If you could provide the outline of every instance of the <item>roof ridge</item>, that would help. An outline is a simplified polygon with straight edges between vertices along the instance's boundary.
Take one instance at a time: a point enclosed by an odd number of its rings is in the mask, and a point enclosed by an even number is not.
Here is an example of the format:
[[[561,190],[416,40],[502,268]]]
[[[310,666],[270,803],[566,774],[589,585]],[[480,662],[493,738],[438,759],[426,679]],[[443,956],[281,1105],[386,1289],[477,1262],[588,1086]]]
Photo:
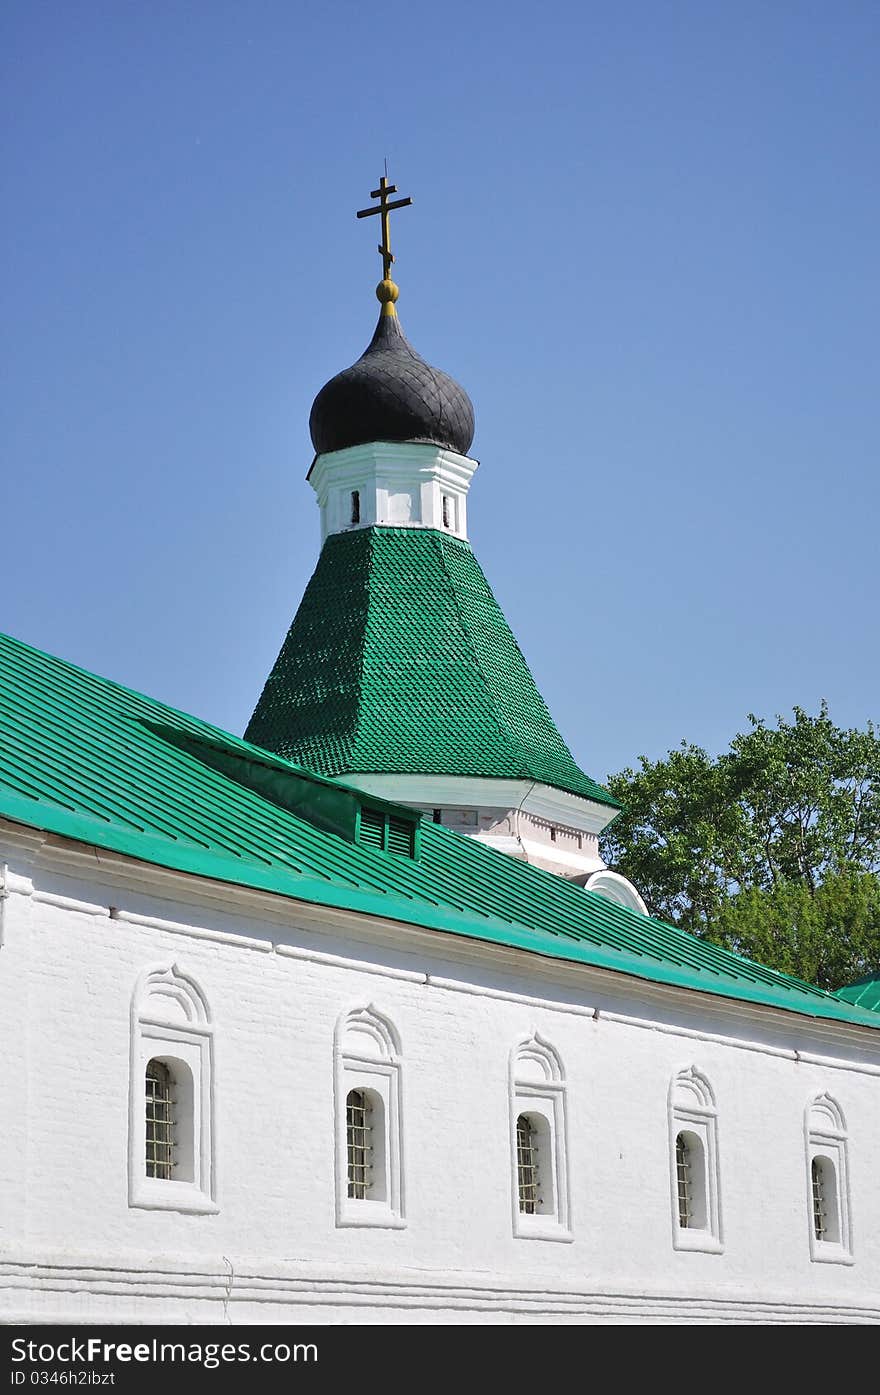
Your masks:
[[[365,530],[367,534],[367,558],[365,588],[365,600],[366,604],[365,621],[360,631],[358,648],[356,688],[358,695],[355,712],[354,729],[347,742],[347,763],[353,767],[357,756],[363,723],[364,705],[361,699],[363,689],[367,643],[367,635],[370,625],[372,605],[371,591],[372,587],[372,564],[374,555],[375,529],[372,525]]]
[[[451,540],[437,530],[431,530],[434,535],[433,540],[437,548],[442,568],[442,573],[448,588],[461,631],[466,640],[476,674],[486,693],[490,713],[502,737],[511,742],[521,760],[524,755],[521,744],[499,709],[491,687],[479,658],[479,651],[466,622],[457,587],[447,564],[446,543]],[[469,552],[474,555],[469,543],[456,539]],[[523,773],[526,778],[533,778],[526,762]]]
[[[532,752],[526,747],[511,723],[495,692],[489,683],[479,660],[477,647],[468,628],[466,619],[460,604],[457,590],[450,578],[453,593],[462,628],[474,653],[477,669],[481,679],[488,692],[490,707],[501,732],[510,740],[523,763],[525,777],[542,784],[552,783],[543,776],[535,774]],[[443,534],[438,534],[444,573],[449,578],[449,570],[446,562],[445,547],[446,543],[457,543],[473,557],[496,606],[501,614],[508,632],[537,698],[550,724],[579,774],[584,775],[557,726],[554,718],[535,681],[530,667],[512,627],[508,624],[485,574],[482,570],[470,545],[466,540],[450,538]]]

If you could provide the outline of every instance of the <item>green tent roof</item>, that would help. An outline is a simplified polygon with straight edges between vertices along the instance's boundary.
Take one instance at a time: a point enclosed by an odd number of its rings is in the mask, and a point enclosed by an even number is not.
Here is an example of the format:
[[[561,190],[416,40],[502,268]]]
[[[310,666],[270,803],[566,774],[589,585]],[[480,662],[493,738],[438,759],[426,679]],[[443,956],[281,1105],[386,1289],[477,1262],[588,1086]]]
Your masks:
[[[644,979],[823,1018],[880,1028],[879,1015],[695,938],[686,932],[637,914],[551,874],[427,821],[421,821],[416,858],[363,845],[333,830],[342,801],[361,802],[365,797],[269,754],[211,726],[0,635],[0,817],[186,873],[518,949],[549,958],[600,967]]]
[[[535,780],[619,809],[614,798],[580,770],[555,725],[469,544],[434,530],[372,527],[330,536],[244,736],[248,740],[331,777],[355,772],[438,774]]]

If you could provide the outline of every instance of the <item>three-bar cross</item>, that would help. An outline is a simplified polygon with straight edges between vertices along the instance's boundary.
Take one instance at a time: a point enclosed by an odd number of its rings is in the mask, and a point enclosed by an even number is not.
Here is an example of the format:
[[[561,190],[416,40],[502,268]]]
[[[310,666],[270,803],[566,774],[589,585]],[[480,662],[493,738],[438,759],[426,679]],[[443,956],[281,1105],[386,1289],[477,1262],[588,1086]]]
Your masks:
[[[370,193],[371,198],[380,200],[379,205],[358,211],[356,215],[358,219],[377,214],[381,214],[382,241],[377,248],[383,259],[383,279],[387,281],[390,277],[390,268],[395,259],[390,248],[390,221],[389,216],[391,211],[412,204],[412,197],[407,197],[389,202],[389,196],[397,192],[396,186],[388,183],[387,177],[383,175],[380,179],[380,188]]]

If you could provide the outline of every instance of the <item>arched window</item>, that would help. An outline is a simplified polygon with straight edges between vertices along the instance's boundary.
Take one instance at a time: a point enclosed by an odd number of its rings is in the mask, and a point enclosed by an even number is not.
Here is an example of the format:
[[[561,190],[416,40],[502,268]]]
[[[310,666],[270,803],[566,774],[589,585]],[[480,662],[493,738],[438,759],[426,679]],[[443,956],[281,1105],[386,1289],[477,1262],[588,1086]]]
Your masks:
[[[357,1089],[349,1091],[346,1102],[347,1160],[347,1195],[357,1200],[383,1199],[385,1190],[384,1103],[381,1095],[372,1090]]]
[[[669,1095],[669,1133],[673,1240],[674,1248],[718,1253],[722,1250],[717,1123],[717,1113],[714,1096],[708,1081],[694,1066],[678,1073],[671,1083]]]
[[[552,1183],[552,1161],[548,1167],[547,1148],[549,1140],[549,1131],[546,1120],[542,1115],[522,1114],[516,1120],[517,1181],[520,1214],[531,1215],[552,1213]]]
[[[337,1115],[337,1225],[404,1226],[402,1171],[401,1055],[398,1034],[387,1019],[370,1007],[349,1011],[337,1025],[335,1052]]]
[[[678,1222],[680,1227],[688,1228],[693,1214],[692,1197],[692,1182],[691,1178],[692,1166],[691,1148],[683,1132],[676,1137],[676,1168],[678,1207]]]
[[[372,1128],[371,1115],[366,1092],[362,1090],[351,1090],[347,1096],[346,1107],[348,1185],[348,1196],[361,1200],[366,1197],[370,1185],[372,1166],[371,1162],[372,1152],[371,1138]]]
[[[706,1168],[705,1150],[698,1134],[684,1130],[676,1136],[675,1157],[678,1209],[678,1222],[680,1229],[704,1230],[706,1226],[707,1205]]]
[[[845,1263],[852,1263],[846,1124],[842,1109],[830,1095],[824,1094],[814,1099],[807,1107],[805,1126],[811,1258],[815,1261]]]
[[[836,1174],[831,1160],[817,1155],[811,1159],[811,1184],[813,1211],[813,1229],[815,1238],[820,1241],[838,1238],[838,1232],[836,1198]]]
[[[131,1085],[129,1135],[129,1203],[133,1206],[203,1212],[216,1210],[213,1134],[213,1029],[205,997],[189,976],[174,965],[148,970],[138,981],[132,1001],[131,1046]]]
[[[175,1133],[174,1100],[174,1080],[169,1067],[163,1060],[151,1059],[147,1064],[145,1077],[146,1131],[146,1176],[170,1180],[174,1169]]]
[[[515,1235],[564,1240],[571,1240],[565,1101],[566,1091],[561,1061],[553,1047],[535,1034],[515,1046],[510,1059],[510,1095],[513,1196],[513,1230]]]

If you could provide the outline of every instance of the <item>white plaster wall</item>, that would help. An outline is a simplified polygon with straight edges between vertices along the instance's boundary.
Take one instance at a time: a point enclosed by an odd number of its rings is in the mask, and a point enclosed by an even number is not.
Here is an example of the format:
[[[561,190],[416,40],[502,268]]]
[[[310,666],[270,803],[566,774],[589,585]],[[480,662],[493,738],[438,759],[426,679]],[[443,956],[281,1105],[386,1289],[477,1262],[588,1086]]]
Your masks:
[[[880,1034],[641,985],[635,980],[308,907],[65,849],[60,843],[33,856],[16,844],[0,854],[13,871],[0,958],[0,1118],[0,1318],[16,1321],[547,1321],[880,1320]],[[214,1025],[218,1214],[142,1211],[128,1205],[127,1164],[131,993],[143,969],[174,961],[205,993]],[[333,1035],[340,1014],[369,1003],[394,1023],[402,1043],[403,1168],[406,1227],[399,1230],[336,1228],[334,1198]],[[508,1057],[514,1042],[536,1031],[556,1048],[565,1070],[572,1241],[564,1244],[512,1235]],[[723,1254],[683,1253],[672,1248],[667,1101],[671,1075],[694,1064],[709,1080],[717,1098]],[[848,1123],[854,1262],[851,1266],[811,1262],[804,1154],[804,1109],[823,1090],[838,1100]]]

